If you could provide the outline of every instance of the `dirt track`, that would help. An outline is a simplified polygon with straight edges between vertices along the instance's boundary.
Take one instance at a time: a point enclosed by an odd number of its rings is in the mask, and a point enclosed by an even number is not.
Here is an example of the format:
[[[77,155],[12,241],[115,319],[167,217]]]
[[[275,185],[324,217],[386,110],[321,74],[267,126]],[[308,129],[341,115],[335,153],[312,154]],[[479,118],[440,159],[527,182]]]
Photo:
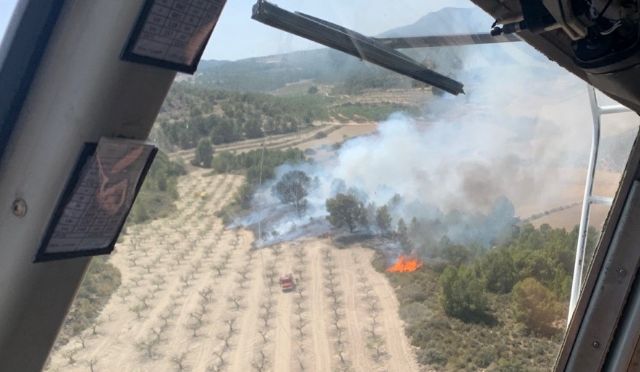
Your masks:
[[[204,171],[197,171],[181,178],[179,185],[180,199],[175,217],[131,227],[110,261],[122,271],[122,285],[111,299],[100,316],[95,331],[88,329],[53,354],[47,371],[165,371],[178,370],[201,371],[299,371],[303,370],[410,371],[418,368],[398,315],[398,305],[392,289],[383,275],[374,271],[369,262],[373,252],[363,248],[338,250],[327,240],[306,240],[259,250],[251,250],[252,232],[226,229],[213,213],[228,201],[242,181],[240,176],[203,177]],[[278,283],[279,274],[292,272],[299,282],[295,292],[282,293]]]
[[[270,149],[277,149],[298,148],[303,150],[341,142],[348,138],[373,133],[377,128],[378,124],[373,122],[365,123],[358,123],[350,122],[348,123],[328,123],[304,130],[299,133],[291,133],[249,140],[240,141],[229,144],[214,146],[216,151],[230,151],[236,153],[241,153],[257,149],[264,147]],[[194,156],[194,149],[182,150],[169,154],[173,158],[180,158],[186,161],[192,160]],[[327,136],[319,138],[315,136],[320,132],[324,132]]]

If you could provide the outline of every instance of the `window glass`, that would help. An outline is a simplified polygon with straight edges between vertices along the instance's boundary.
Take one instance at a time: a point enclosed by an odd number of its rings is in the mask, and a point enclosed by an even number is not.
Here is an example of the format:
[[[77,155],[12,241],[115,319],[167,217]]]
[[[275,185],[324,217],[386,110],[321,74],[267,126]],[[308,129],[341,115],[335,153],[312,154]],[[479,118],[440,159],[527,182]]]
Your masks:
[[[0,3],[0,44],[4,36],[12,15],[15,7],[17,3],[17,0],[2,0]]]
[[[161,148],[112,256],[94,258],[45,368],[50,371],[192,370],[196,371],[479,370],[551,370],[566,324],[580,212],[590,145],[592,120],[586,84],[523,43],[409,49],[401,51],[429,68],[465,84],[465,93],[457,96],[250,20],[252,2],[229,1],[195,76],[178,75],[149,137]],[[487,32],[494,20],[468,1],[278,1],[282,9],[302,12],[348,27],[369,36],[396,37]],[[618,114],[604,118],[595,194],[613,197],[639,124],[636,115]],[[589,260],[609,207],[601,204],[593,208],[587,255]]]

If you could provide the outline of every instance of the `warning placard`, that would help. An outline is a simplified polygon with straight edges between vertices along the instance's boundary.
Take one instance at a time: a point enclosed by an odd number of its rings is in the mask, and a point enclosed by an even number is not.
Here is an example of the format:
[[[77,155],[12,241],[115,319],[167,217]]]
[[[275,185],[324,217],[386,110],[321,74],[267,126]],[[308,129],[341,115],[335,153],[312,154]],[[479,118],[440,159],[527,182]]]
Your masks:
[[[174,69],[185,72],[192,73],[195,69],[210,36],[220,16],[226,0],[148,0],[140,16],[123,54],[124,59],[157,65]]]
[[[35,260],[40,261],[62,258],[109,253],[112,249],[119,233],[132,206],[143,179],[157,151],[155,146],[135,141],[105,138],[100,140],[98,144],[87,145],[72,177],[55,212],[42,245]]]

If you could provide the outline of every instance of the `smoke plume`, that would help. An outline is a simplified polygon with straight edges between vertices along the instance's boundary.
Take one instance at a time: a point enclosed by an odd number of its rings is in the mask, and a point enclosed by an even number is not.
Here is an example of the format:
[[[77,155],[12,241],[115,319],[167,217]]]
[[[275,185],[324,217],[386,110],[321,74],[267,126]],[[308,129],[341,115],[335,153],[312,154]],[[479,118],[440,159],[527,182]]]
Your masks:
[[[253,203],[253,213],[237,222],[243,225],[258,226],[266,243],[329,231],[325,201],[339,192],[350,192],[358,196],[364,204],[386,205],[397,194],[401,200],[390,208],[394,224],[401,218],[408,222],[416,218],[434,239],[444,238],[462,243],[490,244],[519,217],[524,218],[554,205],[568,182],[566,170],[584,166],[588,150],[590,117],[585,84],[550,62],[542,60],[526,46],[485,46],[472,53],[469,48],[462,49],[460,59],[466,62],[455,78],[465,82],[467,95],[435,97],[425,104],[423,115],[415,119],[398,112],[380,123],[376,133],[346,141],[338,150],[309,163],[283,166],[278,169],[276,180],[261,187],[256,194]],[[284,174],[292,169],[303,170],[312,180],[305,215],[297,216],[290,206],[284,205],[271,194],[271,187]],[[504,63],[492,60],[491,55],[510,56]]]

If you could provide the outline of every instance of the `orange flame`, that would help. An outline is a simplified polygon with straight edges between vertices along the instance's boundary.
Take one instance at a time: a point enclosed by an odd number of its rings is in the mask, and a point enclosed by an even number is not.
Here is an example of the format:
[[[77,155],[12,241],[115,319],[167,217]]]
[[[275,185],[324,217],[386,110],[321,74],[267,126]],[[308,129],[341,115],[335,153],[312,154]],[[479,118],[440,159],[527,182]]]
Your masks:
[[[387,272],[412,272],[417,270],[423,266],[423,261],[417,258],[407,257],[400,255],[396,261],[393,265],[386,269]]]

